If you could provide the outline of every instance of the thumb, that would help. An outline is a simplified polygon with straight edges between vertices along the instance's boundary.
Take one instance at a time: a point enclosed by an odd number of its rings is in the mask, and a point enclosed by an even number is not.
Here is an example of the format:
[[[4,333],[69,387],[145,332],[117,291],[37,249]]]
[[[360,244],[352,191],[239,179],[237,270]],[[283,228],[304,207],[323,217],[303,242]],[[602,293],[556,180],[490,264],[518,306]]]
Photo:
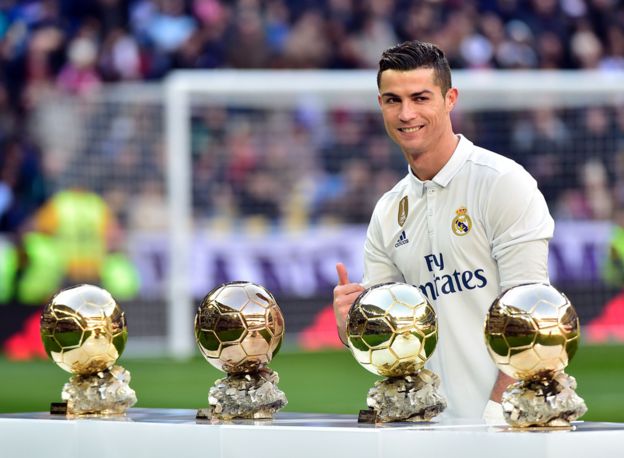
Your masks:
[[[348,273],[346,268],[344,264],[342,263],[337,263],[336,265],[336,269],[338,276],[338,284],[341,285],[345,285],[349,283]]]

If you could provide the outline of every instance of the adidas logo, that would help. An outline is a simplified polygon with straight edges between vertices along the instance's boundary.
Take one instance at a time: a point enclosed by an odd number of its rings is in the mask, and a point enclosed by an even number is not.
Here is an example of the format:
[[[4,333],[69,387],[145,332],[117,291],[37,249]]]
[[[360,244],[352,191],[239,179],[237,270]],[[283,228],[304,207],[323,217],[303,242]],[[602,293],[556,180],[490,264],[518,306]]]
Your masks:
[[[402,245],[407,244],[409,241],[404,230],[403,230],[400,235],[395,244],[395,248],[397,248]]]

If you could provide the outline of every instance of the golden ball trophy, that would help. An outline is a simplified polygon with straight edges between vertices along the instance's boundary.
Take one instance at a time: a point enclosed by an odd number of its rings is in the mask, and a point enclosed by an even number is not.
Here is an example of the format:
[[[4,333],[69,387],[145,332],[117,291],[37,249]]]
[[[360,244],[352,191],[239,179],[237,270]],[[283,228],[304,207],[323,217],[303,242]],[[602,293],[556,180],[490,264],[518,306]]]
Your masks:
[[[210,364],[228,375],[224,378],[217,380],[208,393],[208,409],[198,409],[197,419],[231,420],[236,419],[269,419],[288,402],[283,392],[276,387],[279,380],[277,373],[266,366],[278,352],[284,336],[285,329],[283,315],[273,295],[262,286],[249,282],[238,281],[224,284],[209,292],[200,304],[195,319],[195,335],[197,344],[201,353]]]
[[[499,369],[506,374],[518,380],[507,388],[502,397],[503,412],[507,423],[513,427],[570,427],[570,423],[584,414],[587,410],[585,403],[575,392],[576,380],[563,371],[576,352],[579,344],[580,326],[576,311],[566,296],[550,285],[542,284],[527,284],[511,288],[500,295],[490,307],[485,323],[485,340],[490,355]]]
[[[121,415],[137,401],[135,393],[129,386],[130,372],[115,363],[123,351],[127,340],[127,327],[124,313],[110,294],[105,290],[96,286],[84,284],[63,290],[54,296],[42,312],[40,326],[41,337],[46,351],[52,360],[62,369],[75,375],[64,386],[62,392],[62,403],[51,403],[51,413],[74,415]]]
[[[356,360],[366,369],[375,374],[388,377],[379,381],[369,390],[367,398],[368,409],[360,412],[359,421],[368,423],[379,422],[416,422],[429,421],[446,408],[446,400],[437,392],[441,381],[436,374],[422,367],[434,351],[437,341],[437,316],[431,305],[417,287],[402,283],[385,283],[368,288],[357,298],[348,313],[346,330],[348,346]]]

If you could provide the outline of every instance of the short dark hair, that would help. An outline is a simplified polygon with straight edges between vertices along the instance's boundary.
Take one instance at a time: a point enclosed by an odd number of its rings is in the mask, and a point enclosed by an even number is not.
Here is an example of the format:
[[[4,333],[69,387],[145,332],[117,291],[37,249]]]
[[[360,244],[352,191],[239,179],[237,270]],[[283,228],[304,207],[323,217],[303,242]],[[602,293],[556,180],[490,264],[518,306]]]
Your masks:
[[[383,53],[379,62],[379,69],[377,75],[377,86],[380,87],[381,75],[384,70],[392,70],[407,71],[421,68],[432,68],[434,72],[436,84],[441,88],[443,96],[452,87],[450,66],[447,59],[443,51],[434,44],[415,40],[413,41],[407,41],[389,48]]]

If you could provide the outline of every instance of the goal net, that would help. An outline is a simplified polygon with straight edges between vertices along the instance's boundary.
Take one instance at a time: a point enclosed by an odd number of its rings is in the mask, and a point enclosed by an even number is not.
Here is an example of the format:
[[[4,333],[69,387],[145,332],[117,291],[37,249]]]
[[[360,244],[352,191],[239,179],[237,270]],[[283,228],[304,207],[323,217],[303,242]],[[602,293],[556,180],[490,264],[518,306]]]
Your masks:
[[[367,222],[376,200],[407,172],[402,155],[386,136],[378,109],[374,71],[229,71],[176,71],[161,85],[112,86],[85,100],[53,99],[39,110],[32,123],[49,159],[48,167],[58,188],[86,181],[112,205],[125,229],[127,250],[142,275],[140,297],[124,306],[129,319],[129,350],[153,350],[184,358],[194,353],[193,316],[201,297],[225,280],[248,280],[263,284],[275,294],[286,317],[287,343],[305,342],[310,348],[335,342],[335,328],[327,311],[335,281],[335,262],[345,262],[354,281],[362,275],[362,248]],[[452,77],[461,97],[453,114],[455,130],[479,145],[508,156],[521,163],[535,176],[558,224],[550,255],[551,280],[572,298],[584,324],[595,321],[620,287],[617,271],[604,271],[614,223],[621,217],[624,200],[624,96],[621,75],[586,72],[455,72]]]

